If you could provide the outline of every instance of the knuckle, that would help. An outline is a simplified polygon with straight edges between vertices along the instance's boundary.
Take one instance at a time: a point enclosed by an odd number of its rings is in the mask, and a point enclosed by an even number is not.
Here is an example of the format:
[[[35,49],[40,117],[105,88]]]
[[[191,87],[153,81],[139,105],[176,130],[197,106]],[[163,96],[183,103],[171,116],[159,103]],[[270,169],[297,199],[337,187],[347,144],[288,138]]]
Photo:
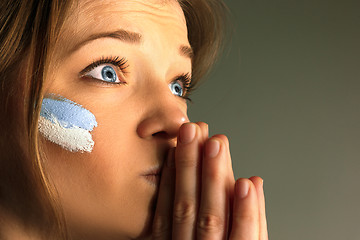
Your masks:
[[[198,162],[195,158],[196,157],[187,156],[189,157],[185,156],[183,157],[179,159],[178,159],[177,163],[179,167],[184,168],[194,168],[198,167],[199,163]]]
[[[246,223],[246,225],[252,225],[257,224],[258,220],[258,218],[256,216],[252,215],[236,215],[238,216],[234,216],[234,221],[235,225],[241,225],[242,223]]]
[[[153,229],[152,227],[153,233],[152,232],[153,236],[156,239],[160,238],[166,235],[170,230],[171,225],[170,224],[169,220],[167,219],[163,216],[157,216],[154,218],[153,225]]]
[[[174,223],[178,224],[187,223],[193,221],[194,221],[195,217],[196,210],[195,203],[193,200],[183,200],[179,201],[174,204],[174,208],[173,217]]]
[[[208,166],[207,175],[208,181],[212,182],[213,183],[219,183],[223,182],[226,177],[226,174],[224,172],[223,166]]]
[[[204,232],[216,233],[221,231],[225,228],[224,227],[225,222],[223,218],[217,215],[208,213],[206,214],[201,214],[198,219],[197,227],[199,232],[206,233]]]
[[[225,159],[221,156],[217,158],[219,159],[209,159],[209,161],[206,161],[206,169],[203,169],[203,173],[205,178],[212,183],[216,184],[217,186],[220,182],[221,184],[228,176],[228,169],[226,164],[224,164]]]

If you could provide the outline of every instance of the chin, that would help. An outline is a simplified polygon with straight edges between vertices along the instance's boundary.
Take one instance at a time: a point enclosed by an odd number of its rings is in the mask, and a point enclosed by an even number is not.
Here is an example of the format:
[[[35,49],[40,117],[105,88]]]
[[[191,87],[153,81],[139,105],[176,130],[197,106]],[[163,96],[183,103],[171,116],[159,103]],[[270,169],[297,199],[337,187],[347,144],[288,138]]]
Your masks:
[[[133,229],[135,230],[133,236],[132,234],[131,239],[138,239],[142,240],[151,239],[152,228],[156,205],[153,203],[156,201],[152,200],[148,210],[144,217],[138,222],[137,229]]]
[[[156,192],[150,191],[150,192],[143,189],[138,187],[136,190],[141,190],[139,194],[134,193],[130,194],[133,198],[129,200],[129,204],[124,210],[124,204],[121,208],[118,218],[116,212],[111,218],[114,219],[119,218],[122,220],[116,224],[115,222],[111,223],[113,230],[123,232],[122,236],[127,236],[124,238],[117,238],[120,239],[151,239],[153,221],[155,213],[156,204],[157,196]],[[141,184],[137,185],[140,187]]]

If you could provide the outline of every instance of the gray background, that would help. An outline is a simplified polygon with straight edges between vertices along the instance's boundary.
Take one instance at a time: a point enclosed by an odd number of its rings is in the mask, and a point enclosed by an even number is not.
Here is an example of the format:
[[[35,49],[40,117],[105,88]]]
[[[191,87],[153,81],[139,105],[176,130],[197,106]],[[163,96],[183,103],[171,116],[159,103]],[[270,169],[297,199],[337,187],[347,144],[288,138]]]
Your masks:
[[[206,121],[209,125],[211,134],[224,133],[229,137],[236,177],[262,176],[264,180],[269,236],[271,240],[349,240],[360,239],[360,187],[358,186],[360,174],[360,0],[327,1],[311,0],[228,0],[227,3],[231,11],[234,30],[233,40],[208,80],[193,95],[194,104],[189,104],[189,113],[191,121]]]

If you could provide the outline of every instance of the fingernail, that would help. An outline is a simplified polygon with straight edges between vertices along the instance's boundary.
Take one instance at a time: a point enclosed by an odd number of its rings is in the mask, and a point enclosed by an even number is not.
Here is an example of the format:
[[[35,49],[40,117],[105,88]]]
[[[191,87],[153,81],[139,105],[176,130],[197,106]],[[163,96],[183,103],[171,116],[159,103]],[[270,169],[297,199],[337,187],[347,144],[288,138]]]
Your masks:
[[[240,198],[245,198],[248,194],[249,188],[249,184],[247,180],[245,179],[243,179],[237,182],[237,193]]]
[[[175,167],[174,158],[174,150],[176,149],[172,148],[170,149],[169,150],[166,163],[168,168],[173,168]]]
[[[216,157],[219,152],[220,148],[220,144],[218,140],[212,139],[211,139],[206,143],[205,150],[205,155],[209,157],[209,158],[213,158]]]
[[[196,132],[196,128],[194,124],[190,123],[191,124],[186,124],[180,128],[179,139],[180,143],[185,144],[189,143],[194,139]]]

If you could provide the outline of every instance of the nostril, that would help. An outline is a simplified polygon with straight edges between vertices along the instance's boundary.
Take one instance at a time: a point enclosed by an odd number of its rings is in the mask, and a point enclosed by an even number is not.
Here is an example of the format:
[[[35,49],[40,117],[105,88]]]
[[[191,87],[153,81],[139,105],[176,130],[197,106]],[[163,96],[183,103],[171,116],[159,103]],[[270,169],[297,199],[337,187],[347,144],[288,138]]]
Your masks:
[[[159,132],[157,132],[152,134],[153,137],[166,138],[170,138],[169,134],[167,132],[163,131]]]
[[[163,131],[159,131],[161,132],[157,132],[153,134],[152,133],[152,137],[162,139],[170,140],[174,139],[175,141],[177,140],[178,132],[173,132]]]

